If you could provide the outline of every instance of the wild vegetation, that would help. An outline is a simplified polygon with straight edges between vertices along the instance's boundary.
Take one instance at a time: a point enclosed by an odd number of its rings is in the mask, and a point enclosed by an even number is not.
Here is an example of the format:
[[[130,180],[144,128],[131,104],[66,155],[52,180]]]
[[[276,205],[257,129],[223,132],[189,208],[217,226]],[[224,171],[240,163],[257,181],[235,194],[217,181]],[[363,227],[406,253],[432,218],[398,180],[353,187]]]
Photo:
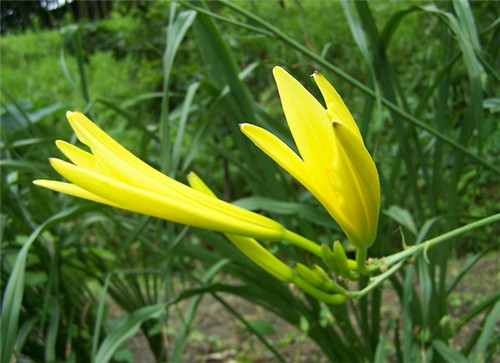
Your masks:
[[[204,295],[247,330],[271,356],[270,361],[292,361],[283,345],[293,345],[295,340],[282,337],[280,347],[265,334],[274,329],[275,320],[249,319],[232,298],[238,297],[296,327],[297,334],[309,337],[323,361],[342,362],[485,362],[498,360],[500,305],[498,256],[500,243],[500,180],[499,73],[500,25],[495,2],[438,1],[370,2],[358,1],[203,1],[115,3],[106,20],[67,22],[58,29],[12,33],[1,38],[1,188],[2,290],[1,361],[94,362],[142,361],[125,343],[141,329],[156,362],[204,361],[186,349],[197,317],[210,310]],[[383,198],[377,238],[367,254],[376,259],[437,239],[444,241],[404,261],[384,283],[367,295],[338,306],[325,305],[271,277],[237,250],[222,234],[139,215],[45,190],[31,184],[35,178],[60,179],[46,158],[60,155],[53,142],[57,139],[76,142],[64,115],[66,110],[80,110],[142,160],[183,183],[192,169],[223,199],[266,215],[320,244],[341,240],[350,258],[353,252],[341,229],[309,193],[241,134],[237,124],[247,122],[263,126],[293,146],[271,71],[276,64],[284,67],[320,100],[320,93],[310,76],[317,69],[331,81],[351,111],[378,168]],[[264,246],[288,265],[299,262],[309,265],[318,262],[316,257],[287,244],[273,243]],[[490,285],[472,298],[456,286],[471,276],[471,269],[489,263],[492,273],[474,276],[478,286]],[[371,283],[366,276],[348,286],[360,290]],[[237,356],[238,361],[251,361],[246,351]]]

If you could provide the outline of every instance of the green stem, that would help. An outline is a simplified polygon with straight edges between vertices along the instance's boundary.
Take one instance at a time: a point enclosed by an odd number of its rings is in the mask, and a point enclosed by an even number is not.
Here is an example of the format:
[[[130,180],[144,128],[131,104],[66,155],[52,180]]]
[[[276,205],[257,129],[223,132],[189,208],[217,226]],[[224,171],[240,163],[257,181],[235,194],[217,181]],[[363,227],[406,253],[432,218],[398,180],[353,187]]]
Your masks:
[[[401,261],[390,269],[383,273],[375,277],[370,279],[370,284],[362,290],[356,291],[348,291],[347,296],[351,298],[358,298],[362,297],[370,292],[374,289],[389,277],[399,270],[403,265],[403,261]]]
[[[403,251],[386,257],[374,264],[367,267],[369,272],[379,269],[382,266],[387,267],[392,266],[390,269],[379,275],[370,279],[369,285],[363,289],[358,291],[350,291],[346,294],[351,298],[359,298],[367,294],[402,267],[404,260],[417,254],[422,252],[426,253],[427,249],[465,233],[492,223],[500,221],[500,213],[484,218],[453,230],[415,246],[410,247]],[[356,260],[358,263],[358,268],[361,261],[362,253],[361,249],[357,250]]]
[[[366,275],[370,272],[366,264],[367,253],[367,249],[365,248],[357,248],[356,251],[356,262],[359,273]]]
[[[326,303],[336,305],[341,304],[346,301],[346,296],[341,294],[333,294],[327,293],[321,290],[320,290],[298,276],[294,279],[293,283],[303,291],[316,298],[317,299],[322,301]]]
[[[383,265],[390,266],[400,261],[410,257],[421,252],[425,252],[429,248],[465,233],[492,223],[500,221],[500,213],[487,217],[460,227],[419,244],[408,248],[403,251],[394,254],[386,257],[383,260]]]
[[[306,250],[319,257],[321,257],[321,247],[314,242],[308,239],[289,230],[285,230],[284,234],[282,238],[286,241],[294,245],[302,248]]]

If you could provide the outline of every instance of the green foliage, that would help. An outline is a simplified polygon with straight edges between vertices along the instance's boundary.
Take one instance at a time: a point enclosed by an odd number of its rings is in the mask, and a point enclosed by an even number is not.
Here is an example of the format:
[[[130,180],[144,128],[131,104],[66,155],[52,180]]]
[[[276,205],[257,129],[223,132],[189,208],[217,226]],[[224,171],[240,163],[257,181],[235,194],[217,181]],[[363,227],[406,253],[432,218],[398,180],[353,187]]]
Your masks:
[[[492,252],[498,257],[500,224],[479,223],[474,233],[467,227],[445,234],[458,226],[499,213],[499,141],[498,112],[500,31],[491,3],[456,1],[426,5],[420,2],[325,2],[321,1],[247,2],[118,3],[109,20],[66,27],[60,30],[12,35],[0,38],[2,60],[1,199],[2,362],[14,355],[38,361],[132,361],[131,352],[123,345],[140,327],[157,361],[182,361],[196,315],[203,311],[202,295],[209,295],[269,351],[275,361],[289,361],[280,348],[309,336],[329,361],[488,361],[498,352],[499,293],[493,291],[471,296],[457,289],[463,279]],[[369,294],[340,306],[329,307],[297,293],[259,269],[221,235],[132,214],[42,190],[30,184],[34,178],[55,177],[45,159],[59,154],[52,145],[54,138],[72,140],[62,110],[80,108],[121,143],[149,163],[181,181],[193,169],[227,200],[251,210],[261,211],[293,230],[322,244],[345,239],[341,231],[310,195],[240,134],[238,124],[246,121],[267,127],[292,145],[269,69],[282,64],[316,95],[320,95],[308,76],[317,68],[331,80],[352,112],[377,163],[382,182],[383,208],[377,241],[368,253],[374,258],[403,250],[406,245],[421,245],[422,254],[405,263],[406,255],[388,273],[390,284],[375,285],[394,294],[392,309],[402,314],[389,319],[382,312],[387,305],[381,289],[371,289]],[[262,307],[296,328],[275,345],[269,338],[276,327],[263,319],[251,320],[222,293],[236,296]],[[315,259],[287,245],[265,246],[286,262],[315,263]],[[450,260],[470,253],[470,257],[452,280],[448,266]],[[457,341],[458,332],[474,322],[472,334]],[[428,245],[445,237],[452,240],[428,249]],[[359,290],[375,280],[360,279]],[[456,311],[465,300],[470,308]]]

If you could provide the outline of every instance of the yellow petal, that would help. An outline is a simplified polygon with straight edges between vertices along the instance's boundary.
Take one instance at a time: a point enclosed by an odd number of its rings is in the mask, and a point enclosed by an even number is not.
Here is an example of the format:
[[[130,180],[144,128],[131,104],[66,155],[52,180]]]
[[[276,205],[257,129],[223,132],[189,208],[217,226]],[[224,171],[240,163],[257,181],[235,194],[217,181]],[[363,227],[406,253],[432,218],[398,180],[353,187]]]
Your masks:
[[[343,122],[346,126],[362,140],[362,137],[360,133],[357,125],[351,114],[340,96],[335,89],[322,74],[316,71],[312,75],[323,96],[328,110],[331,115],[331,121]]]
[[[169,220],[175,222],[218,231],[259,237],[267,239],[279,239],[283,232],[283,227],[276,222],[269,219],[247,211],[251,218],[247,220],[232,217],[216,211],[207,212],[204,208],[197,208],[176,200],[135,187],[76,166],[58,159],[49,159],[54,169],[71,182],[93,194],[110,201],[127,210]]]
[[[276,81],[285,115],[294,139],[301,156],[312,172],[323,170],[333,157],[333,151],[334,139],[330,121],[327,117],[325,108],[296,80],[280,67],[274,67],[273,72]]]
[[[76,197],[108,205],[115,207],[119,207],[117,204],[112,202],[97,195],[91,193],[73,184],[62,182],[50,180],[39,179],[33,181],[34,184],[54,191],[70,195]]]
[[[206,195],[191,188],[163,174],[142,161],[123,147],[82,114],[78,112],[68,112],[67,116],[77,136],[82,142],[90,147],[96,159],[104,172],[99,172],[119,182],[175,200],[184,204],[189,208],[198,210],[206,214],[217,213],[225,218],[232,218],[250,223],[273,228],[283,227],[271,219],[235,206],[231,204]]]
[[[61,140],[57,140],[56,144],[59,150],[70,160],[76,165],[89,170],[97,171],[96,159],[92,154],[85,151],[67,142]]]
[[[308,189],[312,191],[316,189],[315,183],[302,159],[286,144],[273,134],[266,130],[257,126],[249,124],[241,124],[240,127],[241,131],[257,146],[303,185]]]
[[[332,126],[338,141],[336,152],[337,156],[334,161],[332,186],[342,198],[338,207],[345,220],[350,220],[343,225],[339,222],[355,247],[366,248],[373,243],[376,234],[380,204],[380,186],[376,166],[361,140],[345,125],[339,123]],[[354,227],[346,228],[346,223]]]
[[[293,270],[274,256],[267,250],[258,243],[255,239],[231,234],[226,234],[226,237],[241,251],[251,260],[264,270],[280,280],[286,282],[293,282],[295,275]]]
[[[196,173],[192,172],[190,172],[187,176],[188,182],[189,184],[192,188],[205,194],[212,197],[217,198],[215,194],[202,180]]]

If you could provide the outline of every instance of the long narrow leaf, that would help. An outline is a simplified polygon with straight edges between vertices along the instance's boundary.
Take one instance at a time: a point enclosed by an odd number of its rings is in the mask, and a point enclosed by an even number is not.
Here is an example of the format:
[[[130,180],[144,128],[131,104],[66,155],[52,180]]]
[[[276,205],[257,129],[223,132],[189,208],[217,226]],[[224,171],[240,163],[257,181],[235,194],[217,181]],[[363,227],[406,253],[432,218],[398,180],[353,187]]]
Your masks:
[[[23,297],[25,276],[25,269],[28,252],[31,246],[45,229],[58,222],[83,211],[83,207],[74,207],[62,211],[50,218],[37,228],[30,236],[18,254],[17,258],[7,284],[3,298],[1,318],[1,333],[2,337],[1,342],[0,360],[3,362],[9,362],[17,335],[18,323],[19,314]]]
[[[93,361],[101,363],[107,363],[112,359],[115,352],[123,343],[137,332],[143,322],[156,317],[164,311],[167,305],[165,304],[156,304],[158,305],[147,306],[135,311],[132,313],[126,316],[114,326],[108,336],[104,340],[100,346],[98,351]]]
[[[490,345],[494,343],[494,338],[495,330],[500,319],[500,299],[494,306],[488,315],[486,319],[482,328],[482,331],[471,358],[472,362],[480,363],[489,361],[489,357],[487,351]]]

